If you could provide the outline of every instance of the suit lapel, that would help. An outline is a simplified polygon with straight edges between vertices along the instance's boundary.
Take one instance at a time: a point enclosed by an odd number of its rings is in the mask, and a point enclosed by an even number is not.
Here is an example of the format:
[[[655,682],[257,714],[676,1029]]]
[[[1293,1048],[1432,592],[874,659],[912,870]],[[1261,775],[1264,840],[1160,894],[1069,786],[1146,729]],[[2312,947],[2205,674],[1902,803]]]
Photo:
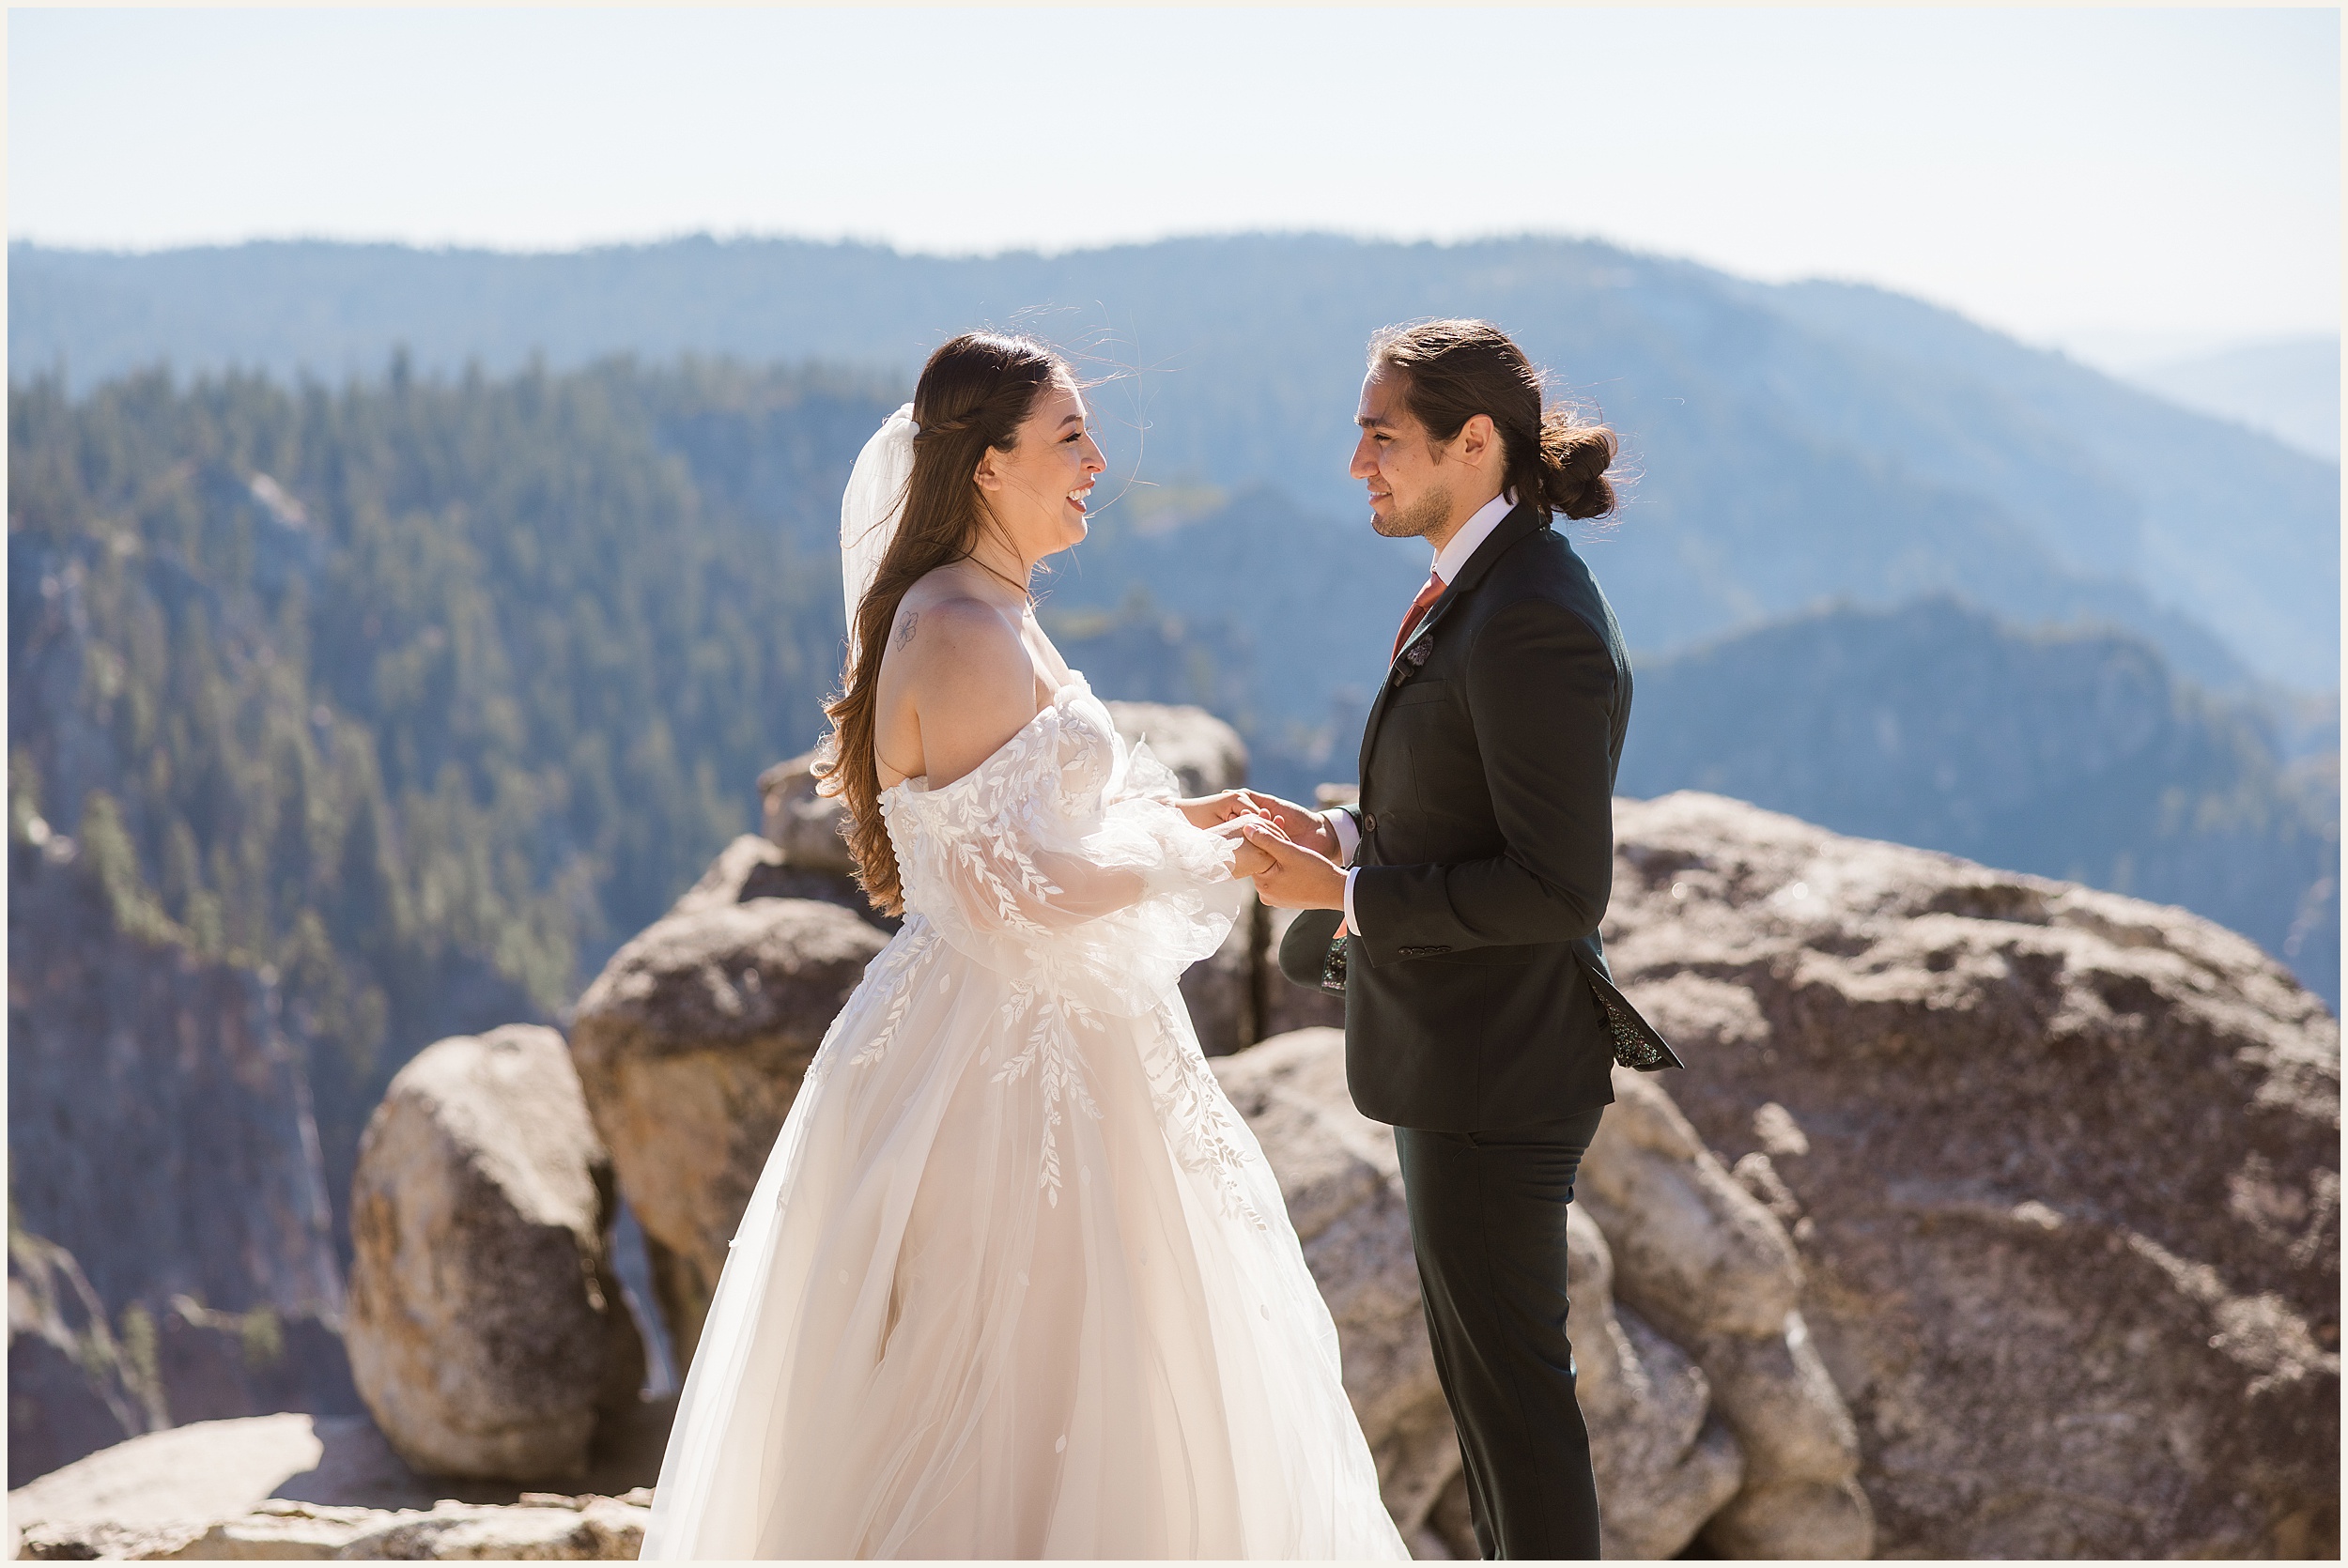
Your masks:
[[[1432,607],[1412,638],[1391,663],[1367,718],[1357,763],[1357,777],[1366,778],[1374,743],[1396,684],[1392,678],[1394,665],[1413,645],[1430,637],[1454,606],[1471,592],[1502,555],[1520,541],[1547,523],[1546,515],[1538,509],[1522,503],[1510,512],[1472,555]]]

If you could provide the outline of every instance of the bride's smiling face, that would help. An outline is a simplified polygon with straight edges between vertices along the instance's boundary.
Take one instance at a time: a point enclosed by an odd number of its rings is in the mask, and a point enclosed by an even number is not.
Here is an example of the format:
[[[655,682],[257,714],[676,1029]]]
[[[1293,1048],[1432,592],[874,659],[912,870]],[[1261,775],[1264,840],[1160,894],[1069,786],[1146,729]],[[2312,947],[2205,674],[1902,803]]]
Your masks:
[[[1057,377],[1039,392],[1010,452],[989,449],[974,475],[991,515],[1000,524],[1024,560],[1030,562],[1083,541],[1088,531],[1088,504],[1098,475],[1104,470],[1105,461],[1090,432],[1089,412],[1079,391],[1068,378]]]

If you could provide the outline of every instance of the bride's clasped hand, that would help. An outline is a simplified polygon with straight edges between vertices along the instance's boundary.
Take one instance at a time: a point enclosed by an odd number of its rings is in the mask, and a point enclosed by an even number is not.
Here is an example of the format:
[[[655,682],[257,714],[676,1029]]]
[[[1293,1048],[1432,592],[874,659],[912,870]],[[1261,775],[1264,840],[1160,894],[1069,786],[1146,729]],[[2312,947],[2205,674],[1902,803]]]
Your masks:
[[[1231,877],[1235,880],[1252,879],[1273,870],[1277,863],[1260,840],[1267,837],[1286,838],[1286,834],[1269,801],[1242,789],[1182,800],[1173,803],[1190,823],[1232,845]]]

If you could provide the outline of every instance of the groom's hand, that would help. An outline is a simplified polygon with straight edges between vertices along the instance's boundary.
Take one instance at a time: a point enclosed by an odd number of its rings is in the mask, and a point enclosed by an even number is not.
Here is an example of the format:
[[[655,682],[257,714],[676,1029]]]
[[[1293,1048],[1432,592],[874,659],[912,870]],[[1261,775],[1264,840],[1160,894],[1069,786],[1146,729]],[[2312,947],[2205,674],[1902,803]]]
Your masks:
[[[1271,856],[1251,838],[1251,830],[1271,827],[1263,819],[1251,815],[1232,818],[1207,830],[1212,834],[1232,842],[1234,854],[1231,875],[1234,880],[1256,878],[1273,866]]]
[[[1342,909],[1344,901],[1344,873],[1327,856],[1281,837],[1275,826],[1255,824],[1245,830],[1247,839],[1269,856],[1271,868],[1255,874],[1258,894],[1263,902],[1274,907],[1300,909]]]

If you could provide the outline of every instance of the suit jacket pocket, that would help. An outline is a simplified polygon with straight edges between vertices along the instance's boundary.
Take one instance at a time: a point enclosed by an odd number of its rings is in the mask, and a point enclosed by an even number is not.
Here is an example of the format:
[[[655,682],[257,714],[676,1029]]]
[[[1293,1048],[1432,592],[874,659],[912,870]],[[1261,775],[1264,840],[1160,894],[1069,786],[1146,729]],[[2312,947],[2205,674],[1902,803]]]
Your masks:
[[[1455,965],[1491,967],[1520,967],[1530,963],[1546,953],[1554,953],[1554,947],[1535,945],[1481,946],[1445,950],[1442,953],[1426,955],[1426,961]]]
[[[1388,710],[1413,705],[1447,699],[1452,694],[1453,683],[1447,680],[1427,680],[1421,679],[1408,682],[1396,690],[1388,699]]]

